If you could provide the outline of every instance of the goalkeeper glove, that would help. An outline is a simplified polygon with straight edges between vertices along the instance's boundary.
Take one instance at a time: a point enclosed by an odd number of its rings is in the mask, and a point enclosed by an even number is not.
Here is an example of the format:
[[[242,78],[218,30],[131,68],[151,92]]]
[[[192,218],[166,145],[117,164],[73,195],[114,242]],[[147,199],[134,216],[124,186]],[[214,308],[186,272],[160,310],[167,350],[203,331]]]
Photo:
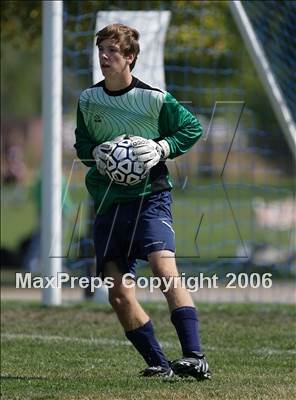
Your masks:
[[[144,162],[147,170],[151,169],[154,166],[161,160],[165,160],[169,156],[170,152],[169,144],[166,140],[162,140],[158,142],[156,142],[150,139],[147,139],[140,137],[135,136],[130,138],[132,140],[133,150],[134,155],[138,157],[138,161]]]
[[[125,136],[126,135],[121,135],[114,139],[115,140],[105,142],[95,147],[92,152],[93,157],[95,160],[97,169],[101,175],[106,175],[106,168],[109,155],[115,147],[117,143],[121,141]]]

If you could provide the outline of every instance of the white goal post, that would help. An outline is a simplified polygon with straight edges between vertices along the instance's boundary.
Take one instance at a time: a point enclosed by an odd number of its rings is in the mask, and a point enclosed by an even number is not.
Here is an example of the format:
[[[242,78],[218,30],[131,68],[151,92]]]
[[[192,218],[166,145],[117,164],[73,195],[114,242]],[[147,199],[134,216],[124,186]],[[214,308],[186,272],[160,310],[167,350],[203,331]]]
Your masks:
[[[257,71],[269,98],[274,112],[282,129],[288,143],[295,158],[296,158],[296,126],[281,90],[271,68],[270,64],[261,45],[258,40],[255,32],[241,1],[237,0],[229,2],[230,9],[247,48]]]
[[[61,245],[62,243],[62,213],[61,209],[62,189],[62,66],[63,48],[62,44],[63,40],[63,1],[43,1],[42,6],[43,17],[42,24],[43,28],[42,37],[42,109],[43,131],[42,180],[42,205],[41,228],[41,262],[43,277],[57,277],[57,274],[62,271]],[[55,287],[43,288],[42,297],[42,301],[44,305],[60,305],[62,301],[61,294],[61,288]]]

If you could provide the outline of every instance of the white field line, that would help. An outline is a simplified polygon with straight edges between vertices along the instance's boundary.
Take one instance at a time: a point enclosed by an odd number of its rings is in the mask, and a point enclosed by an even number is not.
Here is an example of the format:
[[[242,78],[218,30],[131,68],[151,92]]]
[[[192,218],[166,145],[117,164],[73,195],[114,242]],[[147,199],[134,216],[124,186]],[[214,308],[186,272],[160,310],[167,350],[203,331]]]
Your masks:
[[[73,337],[50,335],[44,335],[8,333],[1,333],[1,340],[5,339],[12,340],[37,340],[45,342],[60,342],[77,343],[89,345],[96,345],[101,346],[105,345],[120,346],[131,346],[131,343],[126,340],[113,339],[101,338],[85,338]],[[296,354],[296,349],[281,349],[267,348],[263,348],[253,349],[249,352],[256,354],[263,354],[267,355],[280,354]],[[160,343],[162,347],[167,348],[176,348],[175,344],[165,341],[161,341]],[[240,348],[231,347],[225,348],[224,346],[224,350],[230,352],[240,352],[243,350]],[[216,351],[221,351],[217,348],[213,347],[207,347],[207,350]]]
[[[95,338],[85,338],[73,337],[50,335],[21,334],[9,333],[1,333],[1,339],[16,340],[38,340],[46,342],[67,342],[84,344],[95,345],[103,345],[128,346],[132,344],[128,341],[115,339]]]

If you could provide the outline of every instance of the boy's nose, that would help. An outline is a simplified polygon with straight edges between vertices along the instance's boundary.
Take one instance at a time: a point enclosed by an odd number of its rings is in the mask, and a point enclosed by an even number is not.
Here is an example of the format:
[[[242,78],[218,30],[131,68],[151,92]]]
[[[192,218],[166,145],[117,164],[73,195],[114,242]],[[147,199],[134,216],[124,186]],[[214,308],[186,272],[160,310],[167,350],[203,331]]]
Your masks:
[[[100,60],[106,60],[107,58],[108,57],[104,54],[100,54]]]

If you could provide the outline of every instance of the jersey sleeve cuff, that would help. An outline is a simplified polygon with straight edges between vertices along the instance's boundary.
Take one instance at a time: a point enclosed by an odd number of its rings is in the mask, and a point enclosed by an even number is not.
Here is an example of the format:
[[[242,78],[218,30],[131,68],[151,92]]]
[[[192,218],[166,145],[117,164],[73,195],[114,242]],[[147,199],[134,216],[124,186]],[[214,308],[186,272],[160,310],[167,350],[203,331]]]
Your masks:
[[[162,140],[158,142],[158,145],[161,147],[162,151],[162,158],[165,159],[169,157],[170,153],[170,148],[169,144],[166,140]]]

